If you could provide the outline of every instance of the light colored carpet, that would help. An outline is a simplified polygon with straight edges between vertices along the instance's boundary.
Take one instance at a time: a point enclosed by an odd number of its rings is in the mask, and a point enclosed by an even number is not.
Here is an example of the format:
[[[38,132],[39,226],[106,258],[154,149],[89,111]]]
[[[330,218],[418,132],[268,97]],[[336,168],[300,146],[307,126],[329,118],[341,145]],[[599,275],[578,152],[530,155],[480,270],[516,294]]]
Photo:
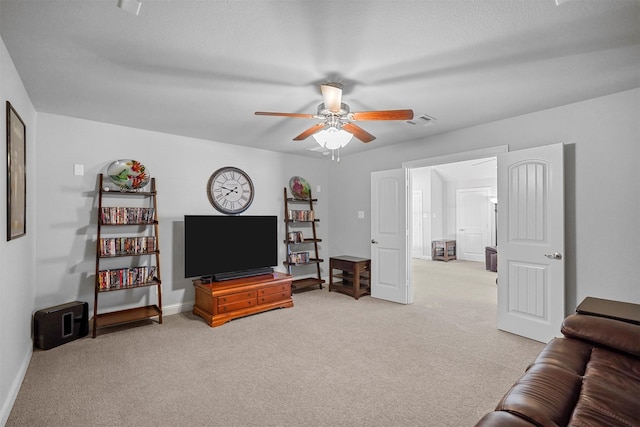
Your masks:
[[[483,264],[460,261],[442,262],[417,261],[414,266],[415,304],[405,306],[364,296],[359,300],[324,289],[294,294],[294,308],[276,310],[239,319],[213,329],[189,312],[166,317],[163,325],[147,322],[128,327],[102,330],[97,339],[84,338],[47,351],[35,351],[24,381],[6,426],[392,426],[472,426],[483,414],[493,409],[502,395],[543,348],[543,344],[495,330],[495,273],[485,272]]]

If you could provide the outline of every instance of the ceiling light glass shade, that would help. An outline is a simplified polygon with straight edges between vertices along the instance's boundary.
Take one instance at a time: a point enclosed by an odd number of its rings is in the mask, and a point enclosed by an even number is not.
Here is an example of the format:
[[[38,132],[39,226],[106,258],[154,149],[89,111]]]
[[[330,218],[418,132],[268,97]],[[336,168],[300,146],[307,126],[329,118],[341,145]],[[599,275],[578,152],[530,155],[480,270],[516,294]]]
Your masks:
[[[122,9],[130,13],[132,13],[136,15],[139,15],[141,7],[142,1],[140,0],[118,0],[117,6]]]
[[[341,100],[342,90],[341,86],[336,84],[337,85],[321,85],[321,90],[326,108],[334,112],[339,112],[341,107]]]
[[[314,139],[318,142],[318,144],[325,148],[333,150],[346,146],[350,141],[353,135],[352,134],[341,129],[338,129],[334,127],[329,128],[313,134]]]

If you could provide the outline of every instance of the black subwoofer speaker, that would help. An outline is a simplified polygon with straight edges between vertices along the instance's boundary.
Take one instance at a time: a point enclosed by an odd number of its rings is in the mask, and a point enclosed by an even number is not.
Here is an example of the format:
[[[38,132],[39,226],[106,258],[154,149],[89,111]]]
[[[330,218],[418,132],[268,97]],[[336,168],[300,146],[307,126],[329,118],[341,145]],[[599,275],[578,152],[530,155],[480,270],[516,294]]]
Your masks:
[[[34,343],[36,347],[46,350],[85,336],[88,334],[88,302],[75,301],[44,309],[38,310],[34,315]]]

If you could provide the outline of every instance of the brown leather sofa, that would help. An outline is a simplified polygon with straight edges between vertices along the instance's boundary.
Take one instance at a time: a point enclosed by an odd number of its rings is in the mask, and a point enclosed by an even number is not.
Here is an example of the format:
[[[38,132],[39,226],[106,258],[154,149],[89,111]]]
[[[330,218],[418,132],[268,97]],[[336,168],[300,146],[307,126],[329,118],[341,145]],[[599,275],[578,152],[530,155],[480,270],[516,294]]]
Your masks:
[[[614,315],[604,317],[601,313],[578,313],[568,316],[564,321],[560,332],[565,336],[551,340],[522,376],[502,398],[493,412],[486,414],[475,427],[498,426],[528,426],[551,427],[567,426],[586,427],[623,427],[640,426],[640,324],[634,319],[621,318]],[[630,305],[635,317],[640,315],[640,305],[624,303],[628,312]]]

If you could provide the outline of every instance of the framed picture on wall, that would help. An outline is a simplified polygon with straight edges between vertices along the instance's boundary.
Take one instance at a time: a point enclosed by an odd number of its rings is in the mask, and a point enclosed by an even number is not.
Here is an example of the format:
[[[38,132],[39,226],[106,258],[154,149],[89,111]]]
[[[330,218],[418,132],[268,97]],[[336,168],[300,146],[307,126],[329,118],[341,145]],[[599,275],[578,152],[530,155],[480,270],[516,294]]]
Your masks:
[[[6,106],[7,163],[7,241],[26,235],[26,126],[19,115],[12,106],[8,100]]]

